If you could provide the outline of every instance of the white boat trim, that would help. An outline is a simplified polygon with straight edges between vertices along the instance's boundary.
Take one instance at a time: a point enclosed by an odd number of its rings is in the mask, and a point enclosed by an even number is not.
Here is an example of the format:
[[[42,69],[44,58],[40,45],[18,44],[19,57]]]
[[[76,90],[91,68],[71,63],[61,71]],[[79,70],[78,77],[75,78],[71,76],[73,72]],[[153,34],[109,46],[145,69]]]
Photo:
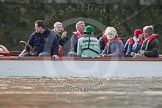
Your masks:
[[[111,58],[107,57],[101,58],[74,58],[64,57],[60,59],[62,60],[54,60],[50,57],[42,57],[44,58],[36,57],[27,57],[7,56],[4,56],[0,57],[0,65],[1,67],[0,72],[0,76],[38,76],[43,77],[41,76],[52,77],[104,77],[155,77],[161,77],[162,75],[162,58],[123,58]]]

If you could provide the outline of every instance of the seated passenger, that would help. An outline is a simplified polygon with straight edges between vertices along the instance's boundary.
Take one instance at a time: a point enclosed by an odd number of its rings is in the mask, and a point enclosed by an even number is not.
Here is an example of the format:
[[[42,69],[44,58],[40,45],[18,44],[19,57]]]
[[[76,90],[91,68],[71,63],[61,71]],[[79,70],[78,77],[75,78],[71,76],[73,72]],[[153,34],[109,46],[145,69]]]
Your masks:
[[[83,57],[98,57],[100,52],[100,48],[98,39],[94,36],[94,29],[93,27],[89,25],[88,27],[87,25],[84,31],[84,35],[85,33],[84,37],[79,38],[78,40],[77,51],[77,55]]]
[[[136,55],[141,48],[142,42],[143,42],[142,39],[143,34],[142,33],[144,32],[140,29],[136,29],[134,32],[134,36],[129,38],[126,43],[125,46],[126,53],[125,56],[128,57],[132,57]]]
[[[35,23],[35,32],[32,33],[28,41],[28,44],[34,48],[35,50],[33,54],[28,53],[30,51],[28,50],[30,50],[28,46],[26,46],[26,49],[28,52],[21,55],[24,56],[51,56],[55,58],[56,59],[60,58],[58,56],[58,48],[59,48],[57,39],[53,32],[46,28],[45,23],[44,25],[44,21],[40,20],[37,20]]]
[[[145,26],[143,29],[144,36],[145,40],[143,42],[141,50],[140,49],[139,54],[143,55],[147,57],[159,57],[159,54],[160,46],[158,38],[157,40],[158,34],[153,34],[154,32],[153,26]]]
[[[69,51],[68,56],[77,56],[77,49],[78,39],[82,37],[83,37],[84,33],[85,25],[84,21],[81,21],[77,22],[76,26],[76,30],[78,31],[74,32],[73,33],[73,34],[71,38],[70,53]]]
[[[56,36],[59,44],[59,56],[62,56],[63,51],[62,50],[62,49],[64,45],[67,41],[67,32],[63,29],[62,24],[61,22],[56,22],[54,25],[54,29],[52,29],[52,30]]]
[[[104,49],[100,55],[102,56],[117,57],[122,57],[124,54],[124,45],[121,39],[117,34],[117,32],[115,28],[113,27],[107,27],[105,31],[105,35],[107,36],[108,40],[108,42]]]
[[[100,51],[102,52],[107,44],[108,40],[106,35],[105,34],[104,32],[101,38],[100,36],[99,42],[100,46]]]

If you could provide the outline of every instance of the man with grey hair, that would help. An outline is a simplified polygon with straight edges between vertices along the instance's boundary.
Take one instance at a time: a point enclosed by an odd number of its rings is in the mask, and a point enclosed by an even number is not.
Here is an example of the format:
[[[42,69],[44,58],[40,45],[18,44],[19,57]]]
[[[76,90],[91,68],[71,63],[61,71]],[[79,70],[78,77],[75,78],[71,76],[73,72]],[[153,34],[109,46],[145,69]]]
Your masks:
[[[61,22],[57,22],[55,23],[54,24],[54,29],[52,29],[53,33],[55,34],[59,44],[59,50],[58,55],[61,56],[63,55],[63,50],[62,50],[64,45],[67,41],[68,37],[67,39],[67,32],[64,30],[63,25]]]
[[[71,38],[70,53],[69,51],[68,56],[77,56],[77,48],[78,40],[81,36],[82,38],[84,34],[85,24],[85,22],[84,21],[80,21],[76,23],[76,30],[78,31],[74,32],[73,33],[73,34]]]
[[[154,29],[153,26],[146,26],[143,28],[143,32],[145,40],[144,39],[140,52],[139,50],[139,54],[143,55],[147,57],[159,57],[159,53],[160,47],[159,42],[158,38],[157,40],[158,34],[152,34],[154,33]]]
[[[63,25],[61,22],[56,22],[54,25],[54,29],[51,30],[56,34],[58,41],[59,44],[62,48],[64,45],[67,40],[67,32],[64,30]]]

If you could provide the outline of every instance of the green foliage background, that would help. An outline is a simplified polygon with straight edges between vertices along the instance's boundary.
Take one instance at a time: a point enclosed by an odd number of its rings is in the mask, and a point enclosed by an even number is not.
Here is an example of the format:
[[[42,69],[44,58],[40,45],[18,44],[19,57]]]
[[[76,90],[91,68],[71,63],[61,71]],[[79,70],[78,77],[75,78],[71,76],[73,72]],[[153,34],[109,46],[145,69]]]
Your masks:
[[[21,50],[21,49],[18,44],[19,40],[23,40],[27,41],[30,35],[34,30],[34,22],[39,19],[41,19],[45,20],[48,27],[52,29],[53,27],[54,22],[59,21],[64,22],[70,19],[74,18],[78,18],[82,17],[86,19],[88,20],[92,19],[100,23],[106,27],[107,26],[114,26],[118,29],[118,34],[122,37],[124,41],[130,36],[134,35],[133,34],[134,29],[139,28],[143,29],[142,28],[147,25],[154,25],[155,31],[156,34],[157,32],[160,36],[159,39],[161,44],[162,42],[162,7],[161,5],[137,5],[109,4],[105,5],[95,4],[58,4],[52,3],[54,4],[42,3],[1,3],[0,6],[0,44],[4,45],[5,46],[10,50]],[[74,23],[72,23],[65,27],[68,33],[69,39],[72,34],[73,31],[75,31],[75,20]],[[95,33],[98,38],[100,37],[104,29],[102,27],[102,30],[94,24],[95,28]],[[87,24],[88,26],[88,21]]]

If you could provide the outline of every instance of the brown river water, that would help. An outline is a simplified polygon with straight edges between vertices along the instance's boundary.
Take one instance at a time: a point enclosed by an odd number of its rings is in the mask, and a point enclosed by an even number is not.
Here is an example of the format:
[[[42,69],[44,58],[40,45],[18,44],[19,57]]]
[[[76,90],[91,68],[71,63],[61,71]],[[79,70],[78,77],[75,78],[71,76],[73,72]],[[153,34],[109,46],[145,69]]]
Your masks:
[[[162,108],[162,78],[105,78],[93,78],[95,77],[87,78],[58,78],[36,77],[6,77],[0,76],[0,108],[109,108],[107,107],[114,108]]]

